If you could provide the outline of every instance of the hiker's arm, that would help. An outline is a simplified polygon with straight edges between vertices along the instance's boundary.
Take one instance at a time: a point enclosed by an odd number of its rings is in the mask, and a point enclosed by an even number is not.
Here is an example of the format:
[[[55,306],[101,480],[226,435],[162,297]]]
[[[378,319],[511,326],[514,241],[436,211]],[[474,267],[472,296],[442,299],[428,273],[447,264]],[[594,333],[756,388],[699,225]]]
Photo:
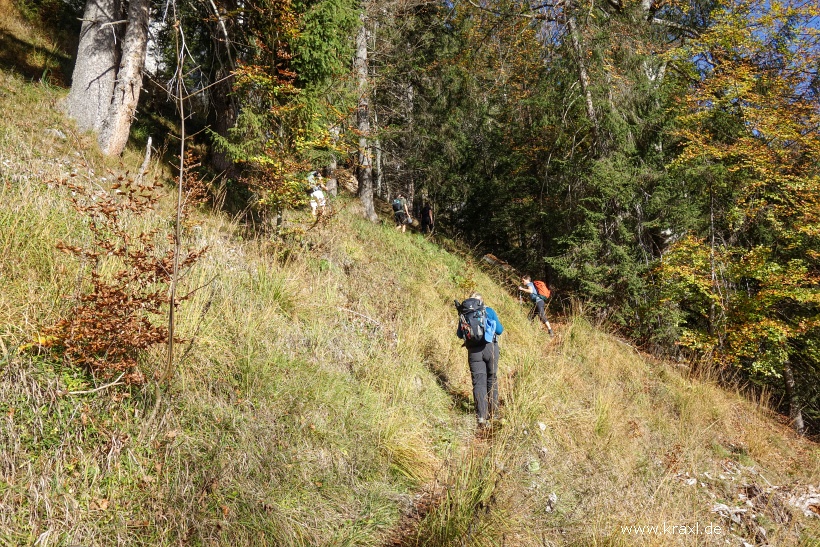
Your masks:
[[[529,294],[533,294],[534,292],[531,288],[527,287],[519,286],[518,288],[520,291],[525,292]]]

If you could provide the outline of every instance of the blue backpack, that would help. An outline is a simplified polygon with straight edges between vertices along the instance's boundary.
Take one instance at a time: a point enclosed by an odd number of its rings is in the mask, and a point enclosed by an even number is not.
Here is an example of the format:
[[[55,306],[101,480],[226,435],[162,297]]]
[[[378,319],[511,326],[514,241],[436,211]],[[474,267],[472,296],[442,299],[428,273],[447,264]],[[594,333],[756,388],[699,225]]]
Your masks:
[[[490,343],[495,342],[495,335],[497,326],[495,321],[486,316],[485,322],[484,337],[485,342]]]

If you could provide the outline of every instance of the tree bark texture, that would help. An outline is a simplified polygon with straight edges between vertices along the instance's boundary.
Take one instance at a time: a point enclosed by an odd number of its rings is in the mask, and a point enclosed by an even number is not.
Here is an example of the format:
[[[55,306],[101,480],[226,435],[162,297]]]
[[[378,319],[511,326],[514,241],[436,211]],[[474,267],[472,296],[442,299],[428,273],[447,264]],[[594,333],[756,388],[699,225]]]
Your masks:
[[[600,147],[600,131],[598,122],[594,107],[591,91],[590,79],[586,67],[585,57],[576,21],[574,16],[570,16],[567,21],[568,27],[573,48],[577,57],[580,83],[584,96],[587,115],[592,125],[593,135],[596,141],[595,145]]]
[[[792,426],[797,433],[802,434],[806,431],[799,402],[795,389],[795,381],[791,365],[788,361],[784,363],[784,378],[785,390],[789,407],[789,417]]]
[[[374,192],[376,196],[383,197],[383,180],[382,157],[382,148],[381,141],[376,139],[373,146],[374,151],[373,152],[375,161],[374,172],[375,170],[374,179],[374,185],[375,187]]]
[[[122,55],[112,99],[109,105],[108,114],[103,123],[98,139],[103,155],[118,155],[122,153],[128,140],[130,129],[136,110],[142,85],[142,71],[144,66],[147,47],[149,12],[149,0],[129,0],[128,21],[126,33],[122,45]]]
[[[338,180],[337,175],[338,161],[335,151],[326,169],[326,187],[330,195],[336,196],[338,192]],[[332,137],[332,141],[335,148],[339,138],[340,131],[339,127],[335,126],[330,129],[330,133]]]
[[[367,62],[367,32],[364,13],[361,17],[361,25],[356,36],[356,51],[354,61],[354,67],[357,77],[359,97],[357,111],[357,128],[359,133],[357,174],[358,184],[358,195],[364,209],[365,218],[374,222],[378,220],[375,210],[373,198],[373,188],[372,165],[370,150],[368,144],[368,137],[370,132],[369,115],[369,92]]]
[[[120,0],[87,0],[84,13],[76,62],[72,76],[72,86],[66,101],[66,108],[68,115],[75,119],[81,131],[100,130],[107,115],[114,88],[117,69],[119,62],[119,45],[121,33],[121,23],[117,23],[123,17]]]
[[[228,136],[228,130],[236,124],[238,109],[235,100],[231,93],[235,78],[231,77],[221,81],[213,86],[211,93],[212,109],[213,113],[212,124],[213,130],[218,134],[224,137]],[[211,163],[217,171],[221,171],[229,178],[236,178],[239,174],[235,164],[226,153],[211,148]],[[217,81],[228,74],[221,69],[216,75]]]

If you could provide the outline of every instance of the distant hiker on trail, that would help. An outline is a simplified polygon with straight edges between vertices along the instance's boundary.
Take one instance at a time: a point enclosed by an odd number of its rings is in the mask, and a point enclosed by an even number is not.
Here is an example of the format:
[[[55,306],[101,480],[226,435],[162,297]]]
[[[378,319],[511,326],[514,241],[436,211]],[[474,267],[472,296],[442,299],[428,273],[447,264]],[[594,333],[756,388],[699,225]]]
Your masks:
[[[307,178],[308,185],[307,192],[310,197],[310,203],[312,215],[315,219],[320,214],[324,214],[326,207],[326,198],[324,193],[327,189],[322,180],[321,174],[317,171],[311,171]]]
[[[392,206],[396,223],[396,228],[401,230],[404,234],[406,230],[406,226],[412,222],[405,197],[400,192],[392,202]]]
[[[429,202],[425,201],[421,211],[421,227],[422,233],[433,233],[434,225],[433,215],[432,208]]]
[[[498,337],[503,331],[503,327],[495,311],[491,308],[485,306],[481,294],[474,293],[461,303],[455,302],[459,315],[459,322],[456,335],[463,340],[468,352],[468,361],[471,373],[478,427],[483,429],[489,425],[489,421],[498,410],[498,388],[497,375],[499,355]]]
[[[528,319],[533,320],[536,312],[546,327],[551,337],[553,336],[553,331],[545,313],[545,303],[549,296],[549,290],[543,282],[536,282],[534,283],[529,275],[525,275],[522,279],[523,286],[518,286],[518,290],[530,294],[530,299],[534,302],[534,306]],[[543,285],[543,290],[547,294],[541,294],[536,288],[535,283],[539,283]]]

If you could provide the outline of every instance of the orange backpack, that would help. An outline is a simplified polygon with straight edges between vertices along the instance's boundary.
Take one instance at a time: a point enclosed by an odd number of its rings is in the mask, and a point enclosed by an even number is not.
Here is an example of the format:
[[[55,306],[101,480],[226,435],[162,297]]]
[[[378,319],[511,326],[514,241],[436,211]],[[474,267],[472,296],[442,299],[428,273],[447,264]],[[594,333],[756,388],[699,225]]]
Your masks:
[[[543,281],[537,280],[532,282],[534,286],[539,295],[549,299],[551,292],[547,286]]]

